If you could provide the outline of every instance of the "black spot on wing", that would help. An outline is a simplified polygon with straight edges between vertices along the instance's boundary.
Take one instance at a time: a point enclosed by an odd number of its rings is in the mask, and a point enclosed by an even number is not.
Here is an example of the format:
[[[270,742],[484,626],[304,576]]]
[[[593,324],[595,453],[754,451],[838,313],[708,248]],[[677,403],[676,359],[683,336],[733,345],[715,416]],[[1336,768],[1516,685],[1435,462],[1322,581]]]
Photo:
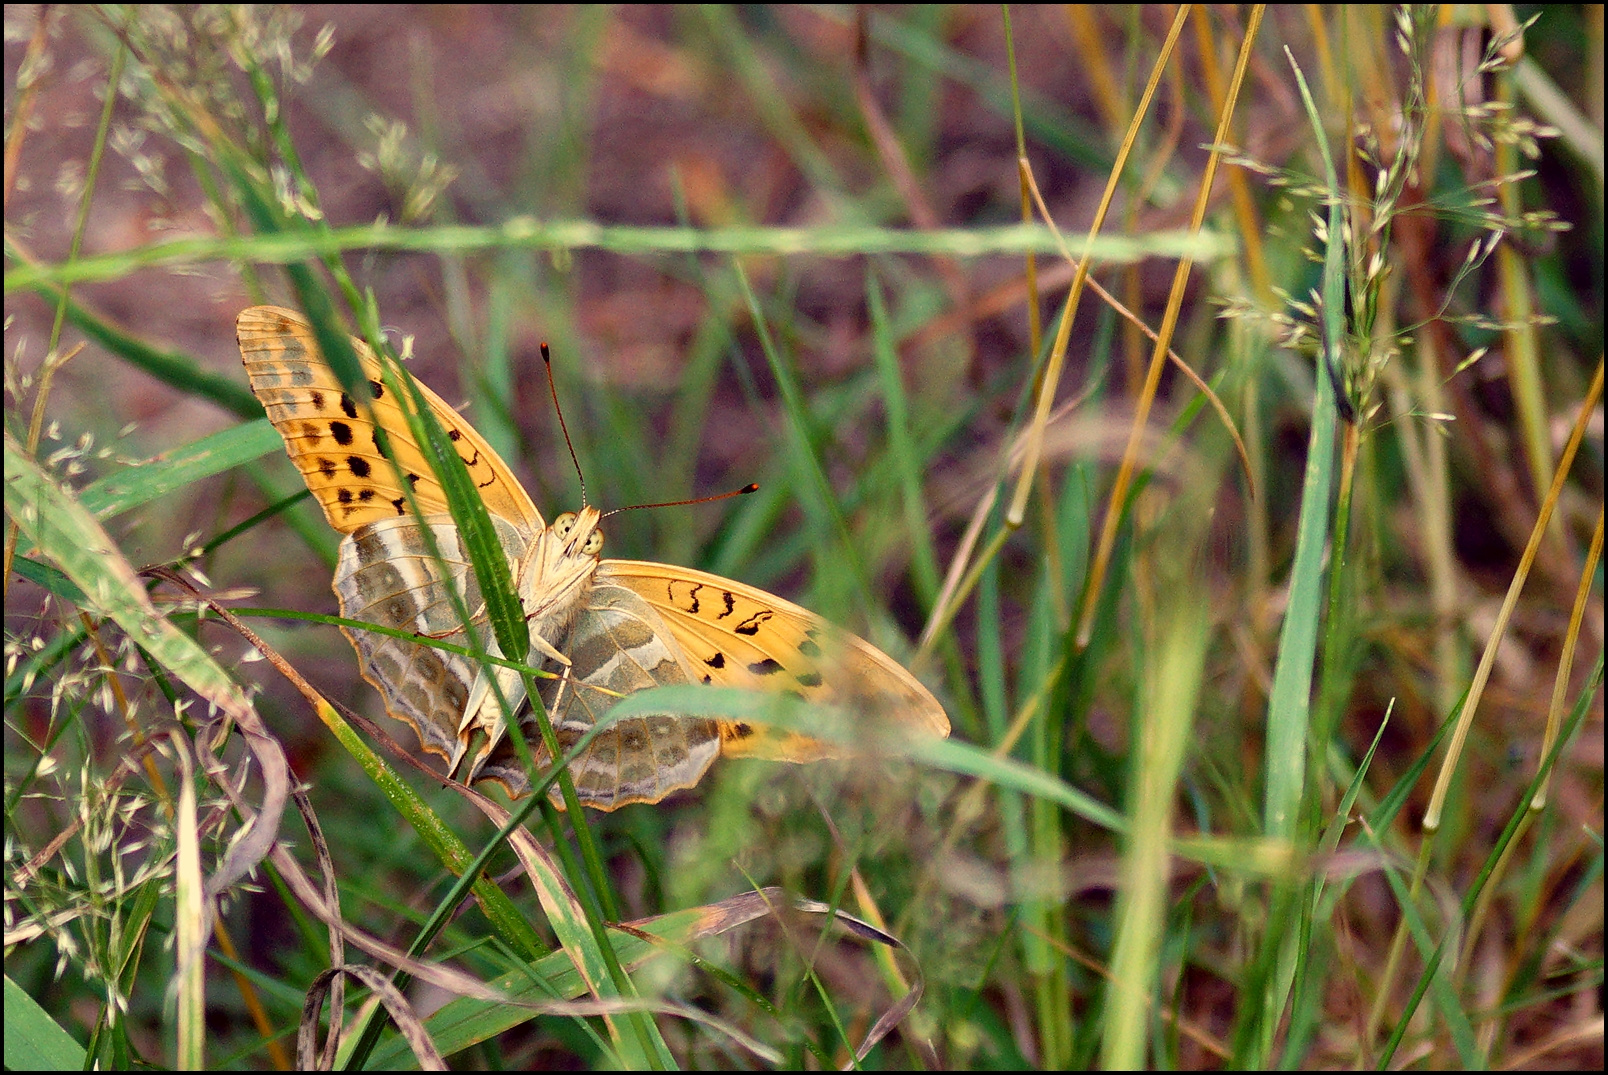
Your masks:
[[[370,476],[371,470],[369,463],[363,458],[359,456],[348,456],[347,464],[352,474],[361,479],[365,479]]]
[[[753,636],[759,632],[762,628],[774,615],[774,611],[769,609],[762,609],[733,628],[734,632],[741,635]],[[728,601],[731,595],[727,593]]]
[[[353,434],[352,427],[345,422],[333,421],[329,425],[329,433],[337,443],[343,447],[350,446],[353,440]]]
[[[821,686],[823,682],[821,675],[815,672],[809,672],[795,676],[796,681],[804,687],[813,688]]]
[[[766,676],[775,674],[784,670],[783,665],[771,658],[767,657],[762,660],[748,665],[748,672],[760,676]]]
[[[667,580],[666,595],[667,604],[693,615],[700,615],[701,599],[698,593],[704,588],[702,583],[687,583],[683,580],[671,578]],[[678,597],[678,589],[685,585],[684,595]]]

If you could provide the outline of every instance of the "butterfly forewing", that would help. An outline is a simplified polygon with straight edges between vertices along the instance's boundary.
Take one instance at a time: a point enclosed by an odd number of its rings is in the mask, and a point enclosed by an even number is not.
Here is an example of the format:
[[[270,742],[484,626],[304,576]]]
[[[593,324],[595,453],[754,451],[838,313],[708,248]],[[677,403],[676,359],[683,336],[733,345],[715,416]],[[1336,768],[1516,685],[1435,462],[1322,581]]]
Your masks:
[[[335,530],[347,534],[370,522],[410,513],[397,476],[411,484],[423,514],[447,513],[447,500],[425,456],[411,436],[405,416],[386,389],[378,361],[363,340],[352,339],[368,383],[369,399],[354,399],[345,392],[322,353],[307,321],[292,310],[260,305],[243,311],[237,320],[237,339],[253,389],[286,443],[287,449]],[[432,391],[420,383],[420,391],[458,449],[490,512],[531,536],[543,526],[543,520],[517,480],[489,445]],[[393,462],[384,455],[375,435],[375,421],[386,430]]]
[[[944,736],[950,731],[945,710],[917,679],[877,648],[800,607],[753,587],[700,571],[647,561],[605,560],[600,567],[597,579],[624,585],[641,595],[661,617],[702,683],[788,693],[807,701],[838,706],[858,716],[886,721],[893,728]],[[727,727],[725,752],[798,761],[835,756],[843,753],[827,744],[798,735],[746,735]]]

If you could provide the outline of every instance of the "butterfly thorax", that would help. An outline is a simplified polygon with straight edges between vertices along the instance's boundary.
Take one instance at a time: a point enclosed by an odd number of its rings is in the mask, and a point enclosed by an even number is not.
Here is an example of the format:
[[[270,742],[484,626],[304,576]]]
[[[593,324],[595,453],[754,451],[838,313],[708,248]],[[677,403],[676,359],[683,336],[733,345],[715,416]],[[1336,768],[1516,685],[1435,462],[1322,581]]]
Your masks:
[[[584,605],[592,587],[603,543],[603,533],[599,526],[601,516],[596,508],[587,505],[578,513],[564,513],[536,535],[518,566],[517,587],[533,637],[555,642],[568,629]]]

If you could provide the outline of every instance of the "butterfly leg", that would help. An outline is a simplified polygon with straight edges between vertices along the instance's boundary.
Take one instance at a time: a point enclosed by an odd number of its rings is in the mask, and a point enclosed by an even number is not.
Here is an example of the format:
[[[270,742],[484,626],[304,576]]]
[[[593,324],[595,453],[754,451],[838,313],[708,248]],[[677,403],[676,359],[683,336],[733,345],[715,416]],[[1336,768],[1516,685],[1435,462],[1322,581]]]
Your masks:
[[[557,662],[565,667],[566,673],[571,663],[571,659],[556,648],[542,636],[538,634],[531,634],[531,644],[533,648],[539,651],[546,657]]]

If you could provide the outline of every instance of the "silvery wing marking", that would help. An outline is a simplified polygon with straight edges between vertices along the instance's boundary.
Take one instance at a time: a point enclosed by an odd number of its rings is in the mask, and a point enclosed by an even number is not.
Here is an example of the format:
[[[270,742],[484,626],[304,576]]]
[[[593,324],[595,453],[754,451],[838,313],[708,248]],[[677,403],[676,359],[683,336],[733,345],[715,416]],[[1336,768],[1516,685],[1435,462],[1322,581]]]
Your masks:
[[[466,550],[449,516],[431,516],[426,520],[440,554],[439,561],[431,555],[420,525],[414,518],[387,519],[360,527],[342,541],[333,584],[343,617],[422,635],[463,646],[468,638],[448,589],[449,581],[478,625],[479,642],[495,652],[480,590]],[[485,731],[486,741],[464,779],[474,779],[475,769],[503,734],[502,710],[493,692],[475,688],[483,665],[470,658],[420,643],[373,632],[342,627],[358,655],[363,676],[380,691],[389,714],[414,726],[423,747],[449,760],[451,772],[457,772],[474,730]],[[517,712],[524,701],[524,687],[518,672],[492,665],[508,704]],[[525,540],[509,522],[493,518],[499,541],[513,563],[524,548]]]
[[[572,625],[553,643],[572,660],[568,681],[542,680],[537,688],[552,721],[560,749],[566,752],[607,713],[620,696],[652,686],[696,682],[657,613],[643,598],[628,588],[600,581],[592,587]],[[607,727],[573,762],[570,770],[580,801],[604,810],[634,802],[656,802],[677,789],[694,787],[722,749],[717,721],[667,712],[623,719]],[[514,793],[524,793],[530,786],[512,750],[506,744],[494,753],[480,774],[486,779],[498,779]],[[536,736],[530,736],[539,766],[545,769],[551,762]]]

